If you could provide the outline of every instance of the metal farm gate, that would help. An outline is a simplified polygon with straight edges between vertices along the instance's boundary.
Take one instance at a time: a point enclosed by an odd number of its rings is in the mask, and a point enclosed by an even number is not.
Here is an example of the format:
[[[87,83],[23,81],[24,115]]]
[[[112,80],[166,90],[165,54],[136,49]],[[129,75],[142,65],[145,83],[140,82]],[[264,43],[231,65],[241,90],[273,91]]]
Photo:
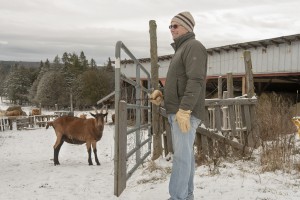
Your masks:
[[[145,69],[121,41],[116,44],[115,54],[116,58],[115,63],[115,145],[114,168],[114,195],[119,196],[126,187],[126,182],[143,161],[151,154],[151,143],[152,139],[151,132],[151,105],[148,96],[151,90],[150,85],[151,81],[149,72]],[[136,81],[126,78],[121,72],[121,49],[133,60],[136,66]],[[133,98],[130,99],[134,101],[128,102],[127,93],[124,95],[124,89],[129,87],[132,89]],[[143,86],[140,78],[141,72],[147,74],[147,85]]]

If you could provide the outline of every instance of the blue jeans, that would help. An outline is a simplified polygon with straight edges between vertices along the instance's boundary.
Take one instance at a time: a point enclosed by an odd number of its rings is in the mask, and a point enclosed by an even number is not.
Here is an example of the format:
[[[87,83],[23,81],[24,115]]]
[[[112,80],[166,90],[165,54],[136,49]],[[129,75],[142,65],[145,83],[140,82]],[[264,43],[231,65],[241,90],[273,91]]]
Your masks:
[[[194,200],[193,190],[194,192],[194,178],[195,166],[194,151],[193,147],[194,143],[196,130],[200,123],[200,120],[193,116],[191,116],[191,128],[187,133],[183,133],[180,129],[178,125],[177,121],[175,121],[175,114],[169,114],[168,118],[171,128],[172,139],[174,155],[173,156],[173,163],[171,176],[169,184],[169,192],[172,200]]]

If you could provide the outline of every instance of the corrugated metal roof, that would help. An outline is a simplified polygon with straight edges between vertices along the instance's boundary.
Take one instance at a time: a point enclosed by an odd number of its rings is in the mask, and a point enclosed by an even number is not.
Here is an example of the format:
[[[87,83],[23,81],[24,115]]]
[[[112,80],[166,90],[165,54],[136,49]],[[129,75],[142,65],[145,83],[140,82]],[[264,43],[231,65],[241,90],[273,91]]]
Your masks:
[[[208,54],[213,54],[214,52],[219,53],[222,51],[227,51],[234,50],[236,51],[240,49],[246,50],[252,48],[262,47],[266,48],[270,45],[275,45],[277,46],[284,43],[290,44],[294,41],[299,41],[300,39],[300,34],[294,34],[296,35],[283,36],[275,38],[261,40],[234,44],[211,48],[207,49]],[[173,55],[174,54],[170,54],[170,55],[159,56],[157,61],[162,61],[171,59]],[[146,63],[151,61],[151,59],[149,58],[142,58],[137,60],[141,63]],[[133,60],[123,60],[122,59],[121,64],[130,64],[134,63]]]

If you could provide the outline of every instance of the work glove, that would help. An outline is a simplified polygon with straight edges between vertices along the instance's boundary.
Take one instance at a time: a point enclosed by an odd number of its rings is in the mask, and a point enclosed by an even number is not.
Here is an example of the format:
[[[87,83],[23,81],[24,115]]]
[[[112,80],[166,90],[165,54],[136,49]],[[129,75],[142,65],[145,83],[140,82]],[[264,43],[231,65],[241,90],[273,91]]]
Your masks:
[[[163,99],[163,95],[162,95],[161,91],[157,90],[154,90],[150,96],[150,102],[158,106],[160,105]]]
[[[179,109],[176,114],[175,119],[178,123],[180,129],[183,133],[187,133],[190,129],[190,119],[191,111],[189,110],[185,110]]]

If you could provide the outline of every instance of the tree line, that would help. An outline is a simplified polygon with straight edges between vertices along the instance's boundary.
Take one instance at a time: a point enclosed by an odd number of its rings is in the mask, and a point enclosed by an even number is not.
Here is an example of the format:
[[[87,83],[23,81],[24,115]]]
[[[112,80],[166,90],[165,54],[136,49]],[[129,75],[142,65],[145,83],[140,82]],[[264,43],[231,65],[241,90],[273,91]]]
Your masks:
[[[58,106],[66,108],[70,106],[70,97],[72,94],[73,106],[78,109],[88,108],[95,105],[97,101],[105,96],[114,90],[114,71],[110,59],[108,61],[107,65],[102,67],[98,67],[94,59],[88,61],[83,51],[82,51],[79,56],[75,53],[69,53],[65,52],[62,57],[56,56],[51,63],[48,59],[45,62],[41,61],[38,68],[20,66],[16,64],[12,66],[2,66],[0,63],[0,96],[10,100],[12,103],[21,105],[28,104],[32,104],[37,106],[41,103],[43,107],[54,107],[56,103]]]

